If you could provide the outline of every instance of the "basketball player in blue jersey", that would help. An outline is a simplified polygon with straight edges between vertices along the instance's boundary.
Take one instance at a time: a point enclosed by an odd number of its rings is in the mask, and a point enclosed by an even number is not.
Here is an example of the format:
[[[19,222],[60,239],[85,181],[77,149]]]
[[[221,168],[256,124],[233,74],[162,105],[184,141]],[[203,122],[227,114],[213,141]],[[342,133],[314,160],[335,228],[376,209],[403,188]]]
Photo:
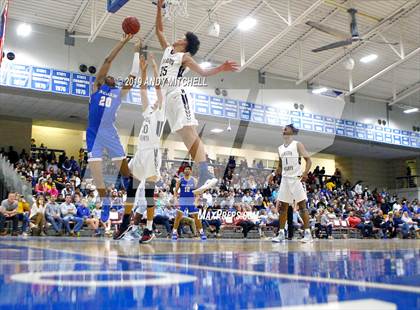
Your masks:
[[[174,192],[174,197],[178,202],[180,208],[177,212],[174,222],[173,230],[172,235],[172,240],[178,240],[178,235],[177,231],[181,220],[185,213],[186,212],[193,217],[196,227],[199,232],[202,240],[206,240],[207,238],[203,230],[202,224],[198,217],[198,210],[195,204],[197,196],[193,193],[197,185],[197,180],[191,176],[192,170],[191,166],[189,164],[185,166],[183,176],[178,179]]]
[[[140,42],[136,44],[132,70],[126,82],[121,88],[117,87],[114,77],[108,75],[112,63],[115,58],[132,37],[131,33],[130,35],[125,35],[106,58],[97,75],[93,88],[93,92],[90,99],[89,107],[88,126],[86,132],[86,137],[88,153],[88,160],[94,181],[101,199],[106,196],[106,190],[102,172],[102,158],[104,150],[106,149],[110,157],[123,176],[128,176],[130,175],[124,149],[122,145],[115,125],[116,115],[123,99],[128,93],[134,84],[129,82],[134,79],[138,74],[139,70],[139,53],[141,46]]]
[[[182,87],[174,86],[165,83],[161,86],[166,97],[166,116],[172,132],[177,132],[181,137],[188,150],[199,169],[198,187],[194,192],[197,194],[203,193],[204,191],[217,185],[217,179],[209,172],[204,145],[199,136],[196,129],[198,123],[194,115],[193,106],[189,101],[186,92]],[[164,52],[161,63],[160,70],[160,78],[164,81],[173,81],[182,78],[187,69],[188,69],[204,77],[215,75],[224,72],[228,72],[237,71],[238,65],[231,61],[227,61],[218,67],[210,69],[204,69],[192,58],[198,51],[200,42],[197,36],[191,32],[187,32],[184,38],[178,40],[170,45],[163,34],[162,7],[165,5],[163,0],[157,2],[156,33],[159,42]]]

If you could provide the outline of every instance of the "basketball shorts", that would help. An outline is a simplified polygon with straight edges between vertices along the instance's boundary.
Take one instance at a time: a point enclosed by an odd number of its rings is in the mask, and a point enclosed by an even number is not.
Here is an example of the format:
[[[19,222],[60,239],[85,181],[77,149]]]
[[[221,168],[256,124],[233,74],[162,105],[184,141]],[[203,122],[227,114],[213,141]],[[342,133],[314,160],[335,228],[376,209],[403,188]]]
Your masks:
[[[179,89],[171,92],[166,95],[166,107],[165,116],[170,126],[172,132],[176,132],[186,126],[197,126],[198,122],[195,117],[194,105],[188,95],[183,89]]]
[[[139,180],[145,180],[151,177],[156,176],[160,179],[160,171],[162,158],[160,148],[150,148],[148,149],[138,149],[133,159],[129,163],[129,168],[135,178]]]
[[[307,195],[305,185],[300,181],[300,177],[282,177],[280,186],[277,198],[278,201],[284,202],[289,204],[293,204],[293,202],[297,203],[302,201],[307,200]]]
[[[187,197],[189,198],[180,198],[179,203],[180,209],[178,209],[184,213],[189,214],[194,213],[198,213],[198,210],[194,203],[194,198],[193,198]]]
[[[126,156],[117,131],[115,127],[111,127],[109,128],[102,128],[98,129],[88,128],[86,132],[86,137],[88,156],[88,161],[101,161],[105,150],[106,150],[109,156],[113,160],[123,160]]]

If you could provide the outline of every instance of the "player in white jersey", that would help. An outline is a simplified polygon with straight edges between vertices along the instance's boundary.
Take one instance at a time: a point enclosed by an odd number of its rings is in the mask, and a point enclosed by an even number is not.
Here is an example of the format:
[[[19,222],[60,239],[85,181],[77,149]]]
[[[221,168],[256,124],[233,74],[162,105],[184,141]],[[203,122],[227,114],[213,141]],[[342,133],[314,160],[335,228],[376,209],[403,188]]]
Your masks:
[[[142,197],[145,197],[147,208],[147,225],[143,232],[140,243],[149,243],[154,239],[153,228],[152,229],[155,205],[154,200],[155,184],[160,178],[161,157],[160,142],[165,122],[165,112],[161,88],[158,84],[155,84],[157,99],[154,105],[149,103],[147,91],[147,63],[143,55],[140,58],[141,80],[141,101],[144,120],[139,134],[138,143],[138,147],[134,157],[129,164],[129,168],[134,178],[141,181],[141,185],[137,188],[135,204],[135,208],[134,225],[125,230],[125,232],[121,233],[117,239],[122,238],[130,232],[136,233],[143,213],[142,202]],[[154,78],[158,79],[158,67],[153,56],[154,55],[150,55],[154,73]]]
[[[300,214],[303,220],[304,236],[301,242],[311,242],[312,238],[309,223],[309,215],[306,204],[307,196],[304,183],[307,179],[308,174],[312,164],[311,158],[302,143],[294,140],[294,136],[299,132],[292,124],[285,126],[283,133],[284,143],[278,149],[280,159],[276,174],[281,174],[281,181],[277,199],[277,205],[279,209],[279,233],[277,237],[273,238],[272,242],[280,242],[285,240],[285,234],[284,230],[287,219],[287,215],[289,204],[296,202],[299,207]],[[305,160],[306,164],[302,174],[301,161],[302,156]]]
[[[227,61],[216,68],[208,69],[204,69],[192,58],[197,52],[199,48],[200,42],[197,36],[191,32],[187,32],[184,38],[177,40],[173,44],[169,44],[165,37],[163,32],[162,9],[164,5],[164,0],[159,0],[157,6],[156,29],[156,34],[161,46],[164,50],[164,54],[161,62],[160,71],[160,78],[164,81],[168,81],[163,86],[164,92],[166,96],[166,117],[173,132],[177,132],[181,136],[184,143],[199,169],[199,174],[198,187],[193,193],[199,194],[212,187],[217,186],[217,180],[212,173],[209,172],[204,145],[199,136],[196,129],[198,123],[195,117],[193,106],[188,99],[186,92],[182,87],[169,85],[178,79],[182,78],[187,69],[205,77],[214,75],[224,72],[230,72],[235,71],[239,68],[235,62]]]

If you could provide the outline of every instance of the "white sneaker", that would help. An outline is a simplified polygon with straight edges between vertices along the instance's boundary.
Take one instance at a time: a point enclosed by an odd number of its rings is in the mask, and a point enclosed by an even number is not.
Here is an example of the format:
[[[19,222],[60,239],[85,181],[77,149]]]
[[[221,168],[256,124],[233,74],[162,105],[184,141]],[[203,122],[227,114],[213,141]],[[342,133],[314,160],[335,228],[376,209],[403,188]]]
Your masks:
[[[216,178],[212,178],[210,179],[209,179],[199,188],[193,191],[194,195],[197,195],[202,193],[206,191],[207,190],[214,188],[218,183],[218,179]]]
[[[280,230],[278,235],[270,240],[272,240],[272,242],[278,243],[283,242],[287,239],[285,239],[285,234],[283,230]]]
[[[313,242],[313,239],[310,231],[306,231],[304,232],[304,236],[301,240],[301,242],[305,243],[309,243]]]

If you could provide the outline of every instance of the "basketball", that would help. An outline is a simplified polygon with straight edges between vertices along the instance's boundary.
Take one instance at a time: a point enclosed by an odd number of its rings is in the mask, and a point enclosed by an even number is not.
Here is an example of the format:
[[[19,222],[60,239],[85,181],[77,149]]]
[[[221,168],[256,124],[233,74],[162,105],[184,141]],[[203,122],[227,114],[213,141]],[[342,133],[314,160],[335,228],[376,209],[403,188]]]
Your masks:
[[[122,28],[125,33],[128,34],[132,34],[134,35],[138,33],[140,29],[140,23],[136,17],[135,17],[130,16],[125,18],[122,24]]]

